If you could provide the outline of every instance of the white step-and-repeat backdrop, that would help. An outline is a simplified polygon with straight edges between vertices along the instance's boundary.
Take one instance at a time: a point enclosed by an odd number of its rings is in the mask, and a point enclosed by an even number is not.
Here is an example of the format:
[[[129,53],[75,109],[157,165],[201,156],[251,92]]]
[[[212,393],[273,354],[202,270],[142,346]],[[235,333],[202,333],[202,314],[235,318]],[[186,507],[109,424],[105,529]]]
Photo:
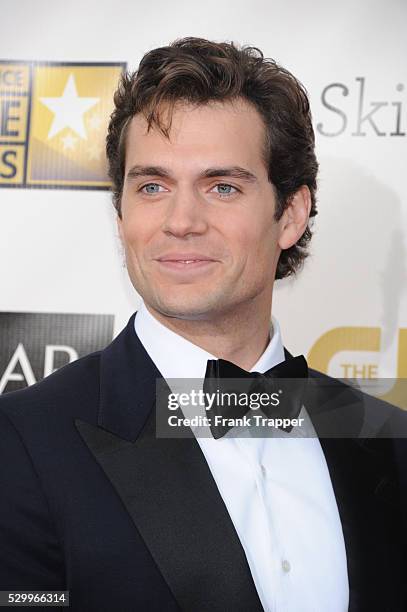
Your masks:
[[[285,0],[208,0],[204,2],[115,0],[85,1],[18,0],[1,4],[0,48],[0,393],[30,384],[72,359],[105,346],[120,330],[140,302],[127,278],[108,189],[103,148],[107,119],[112,107],[112,94],[122,68],[135,69],[145,51],[188,35],[255,45],[293,72],[305,85],[311,97],[320,166],[318,206],[310,257],[298,277],[278,282],[272,312],[280,320],[285,344],[294,354],[304,353],[313,367],[337,377],[407,378],[407,3],[403,0],[348,0],[340,2]],[[386,398],[401,403],[395,387],[389,386]]]

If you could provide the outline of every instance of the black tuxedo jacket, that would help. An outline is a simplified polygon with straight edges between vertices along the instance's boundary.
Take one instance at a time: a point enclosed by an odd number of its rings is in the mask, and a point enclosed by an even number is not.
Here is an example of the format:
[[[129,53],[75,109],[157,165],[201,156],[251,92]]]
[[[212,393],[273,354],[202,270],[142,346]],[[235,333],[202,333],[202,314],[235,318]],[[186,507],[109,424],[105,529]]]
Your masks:
[[[0,397],[0,590],[70,590],[70,609],[79,612],[173,612],[258,612],[262,609],[240,541],[196,439],[156,439],[154,426],[155,380],[161,376],[135,334],[133,316],[124,330],[106,349],[72,363],[32,387]],[[405,441],[386,438],[361,440],[355,437],[363,422],[367,397],[340,383],[328,387],[314,383],[329,379],[311,370],[312,389],[305,403],[318,434],[343,428],[354,437],[320,440],[333,484],[345,538],[350,586],[350,611],[405,612],[405,518],[402,494],[405,489]],[[400,426],[403,416],[397,408],[384,420],[382,430]],[[380,410],[385,404],[369,399]],[[324,559],[315,571],[324,572]]]

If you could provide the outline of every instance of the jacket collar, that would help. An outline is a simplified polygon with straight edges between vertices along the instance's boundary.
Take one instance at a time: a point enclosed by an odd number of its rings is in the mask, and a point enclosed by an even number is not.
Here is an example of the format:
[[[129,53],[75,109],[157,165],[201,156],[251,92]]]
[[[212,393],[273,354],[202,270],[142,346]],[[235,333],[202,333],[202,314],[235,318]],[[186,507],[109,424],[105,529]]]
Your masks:
[[[137,336],[134,329],[134,321],[136,314],[134,312],[125,328],[101,354],[100,373],[100,399],[98,417],[98,425],[124,439],[133,442],[137,439],[139,433],[146,422],[155,403],[156,379],[162,376]]]

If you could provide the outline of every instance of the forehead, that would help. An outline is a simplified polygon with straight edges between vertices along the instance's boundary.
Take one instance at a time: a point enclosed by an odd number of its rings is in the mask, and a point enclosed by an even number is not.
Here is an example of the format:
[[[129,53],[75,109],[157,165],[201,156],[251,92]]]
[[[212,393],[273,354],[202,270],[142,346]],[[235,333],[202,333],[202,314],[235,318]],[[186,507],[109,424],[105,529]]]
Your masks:
[[[126,167],[136,164],[158,164],[175,166],[180,163],[185,167],[208,163],[209,165],[218,164],[240,165],[254,169],[263,166],[265,172],[263,156],[265,133],[265,125],[258,111],[248,102],[238,99],[233,101],[221,102],[213,102],[203,105],[193,105],[179,102],[174,106],[168,139],[154,123],[147,131],[147,121],[141,113],[132,118],[126,135]],[[168,106],[160,109],[165,125],[168,117]]]

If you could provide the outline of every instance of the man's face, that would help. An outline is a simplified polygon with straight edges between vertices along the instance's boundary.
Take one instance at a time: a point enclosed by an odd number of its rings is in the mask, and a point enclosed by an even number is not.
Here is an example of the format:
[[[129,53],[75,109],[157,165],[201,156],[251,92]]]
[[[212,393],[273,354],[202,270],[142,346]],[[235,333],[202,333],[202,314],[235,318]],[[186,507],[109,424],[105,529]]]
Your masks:
[[[270,312],[272,289],[279,253],[278,238],[282,227],[274,221],[275,199],[273,188],[267,177],[267,170],[262,157],[265,127],[258,112],[242,99],[233,103],[214,103],[198,107],[178,104],[174,110],[169,140],[155,127],[148,132],[144,116],[136,115],[131,121],[127,134],[125,176],[122,198],[122,220],[118,219],[119,230],[125,249],[128,271],[134,287],[148,305],[162,315],[186,319],[212,319],[241,309],[244,313],[248,305]]]

